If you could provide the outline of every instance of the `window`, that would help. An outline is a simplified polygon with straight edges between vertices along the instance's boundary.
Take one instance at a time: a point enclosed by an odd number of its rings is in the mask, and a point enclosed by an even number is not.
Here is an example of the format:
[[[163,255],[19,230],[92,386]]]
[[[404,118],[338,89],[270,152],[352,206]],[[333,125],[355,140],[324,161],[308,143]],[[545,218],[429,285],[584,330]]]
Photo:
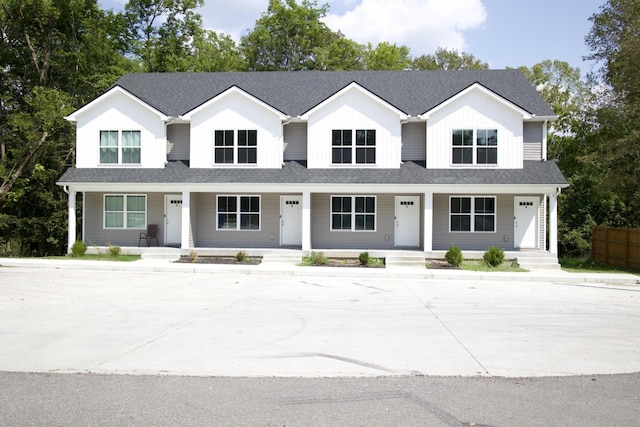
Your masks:
[[[375,164],[376,160],[375,152],[376,137],[375,130],[356,130],[356,163]]]
[[[257,163],[257,130],[237,130],[237,146],[234,140],[235,130],[216,130],[214,133],[214,162],[217,164],[253,164]]]
[[[109,130],[107,131],[100,131],[99,154],[99,158],[100,164],[141,164],[141,131],[121,131]]]
[[[351,164],[352,162],[352,130],[332,130],[332,163],[337,164],[344,164],[342,163]]]
[[[452,132],[452,164],[482,164],[497,165],[497,144],[498,138],[496,129],[454,129]]]
[[[256,163],[257,159],[257,130],[238,130],[238,163]]]
[[[343,230],[350,231],[375,231],[375,206],[376,200],[375,196],[331,196],[331,231],[338,231]]]
[[[260,230],[260,196],[217,196],[217,209],[218,215],[217,230]]]
[[[355,146],[353,143],[353,130],[332,130],[332,164],[353,164],[355,159],[355,164],[376,164],[376,130],[355,130]]]
[[[146,229],[146,195],[115,195],[111,194],[104,196],[104,228],[113,229]]]
[[[496,197],[450,197],[450,232],[495,232],[496,208]]]
[[[215,163],[234,163],[234,130],[215,130]]]

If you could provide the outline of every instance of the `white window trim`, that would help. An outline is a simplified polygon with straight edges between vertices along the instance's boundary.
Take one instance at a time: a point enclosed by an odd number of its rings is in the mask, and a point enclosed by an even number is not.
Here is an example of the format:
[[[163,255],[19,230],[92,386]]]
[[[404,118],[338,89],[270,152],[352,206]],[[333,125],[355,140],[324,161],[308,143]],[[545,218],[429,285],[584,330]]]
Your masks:
[[[377,218],[378,207],[376,195],[330,195],[329,204],[329,228],[330,232],[361,233],[372,233],[377,232],[377,227],[378,223]],[[352,206],[351,217],[351,230],[339,229],[332,229],[332,216],[334,213],[332,210],[332,199],[335,197],[348,197],[352,199],[351,206]],[[370,197],[374,199],[374,230],[355,230],[355,218],[356,214],[362,215],[364,213],[360,213],[355,212],[355,197]],[[363,215],[370,215],[372,214],[367,213]]]
[[[498,206],[497,201],[497,196],[491,195],[449,195],[448,216],[449,225],[448,227],[449,233],[460,234],[493,234],[497,233],[498,224],[497,219]],[[451,226],[451,219],[453,214],[451,211],[452,198],[471,198],[471,212],[468,214],[471,216],[470,231],[452,231]],[[495,210],[493,214],[479,213],[477,215],[494,215],[494,231],[475,231],[475,225],[474,216],[476,215],[475,210],[475,198],[490,198],[494,199],[494,206]]]
[[[216,211],[215,213],[216,231],[243,232],[256,232],[261,231],[262,223],[262,205],[261,196],[256,194],[216,194]],[[240,210],[240,197],[258,197],[259,208],[258,212],[249,212],[244,214],[259,214],[259,225],[258,229],[241,229],[240,226],[241,222],[240,219],[240,215],[243,214]],[[238,210],[236,212],[237,217],[236,222],[236,229],[223,228],[219,228],[218,216],[219,212],[219,197],[236,197],[236,206]]]
[[[500,145],[499,128],[483,127],[474,128],[464,127],[455,127],[450,129],[449,138],[449,144],[450,166],[454,168],[497,168],[499,163],[499,157],[498,159]],[[497,149],[496,163],[489,163],[481,164],[477,163],[477,149],[485,147],[486,148],[494,147],[495,146],[479,146],[477,143],[477,139],[478,131],[482,130],[496,130],[497,140],[496,151]],[[473,144],[470,146],[453,146],[453,132],[456,130],[473,130]],[[472,163],[454,163],[453,158],[453,151],[454,147],[459,149],[468,148],[472,148]]]
[[[229,167],[233,167],[237,168],[238,166],[245,167],[258,167],[259,161],[258,157],[259,137],[259,129],[213,129],[213,159],[213,166],[221,168]],[[256,143],[255,147],[256,153],[256,163],[238,163],[239,155],[239,148],[253,148],[253,146],[239,146],[239,131],[252,131],[256,131]],[[232,146],[217,147],[215,144],[215,135],[217,131],[234,131],[233,144]],[[233,148],[233,163],[216,163],[216,148]]]
[[[103,230],[146,230],[148,222],[148,198],[146,194],[117,193],[110,193],[106,194],[103,194],[103,204],[102,209],[103,217],[102,224]],[[127,227],[127,196],[139,196],[144,197],[145,204],[144,211],[144,226],[140,227]],[[123,227],[106,227],[106,196],[119,196],[123,197],[123,209],[122,213],[123,217]]]
[[[142,138],[143,132],[139,129],[100,129],[98,132],[98,165],[102,167],[136,167],[142,165]],[[123,163],[123,147],[124,149],[122,134],[124,132],[140,132],[140,163]],[[117,142],[118,142],[117,148],[118,158],[118,163],[102,163],[100,160],[100,151],[102,147],[100,146],[102,132],[117,132],[118,134]],[[136,148],[134,147],[125,147],[128,148]]]
[[[330,142],[331,152],[331,157],[330,167],[358,167],[369,168],[377,166],[378,162],[378,129],[374,129],[368,128],[364,129],[360,128],[352,128],[350,129],[347,128],[343,129],[332,129],[331,144]],[[333,163],[333,149],[340,147],[347,148],[344,146],[333,146],[333,130],[340,131],[350,131],[352,134],[351,157],[351,163]],[[362,146],[358,146],[356,142],[356,132],[359,131],[371,131],[375,132],[375,138],[376,142],[375,145],[369,146],[368,145]],[[357,148],[363,149],[366,148],[374,148],[376,152],[375,156],[377,161],[373,163],[357,163]]]

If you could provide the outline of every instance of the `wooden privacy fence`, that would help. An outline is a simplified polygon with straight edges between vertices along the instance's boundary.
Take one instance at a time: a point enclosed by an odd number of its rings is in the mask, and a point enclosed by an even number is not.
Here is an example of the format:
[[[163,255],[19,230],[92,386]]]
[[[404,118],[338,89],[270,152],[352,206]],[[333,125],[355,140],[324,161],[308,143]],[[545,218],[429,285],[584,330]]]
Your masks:
[[[628,228],[617,228],[598,226],[593,228],[592,233],[592,253],[591,257],[593,262],[601,262],[617,266],[628,268],[640,269],[640,229]]]

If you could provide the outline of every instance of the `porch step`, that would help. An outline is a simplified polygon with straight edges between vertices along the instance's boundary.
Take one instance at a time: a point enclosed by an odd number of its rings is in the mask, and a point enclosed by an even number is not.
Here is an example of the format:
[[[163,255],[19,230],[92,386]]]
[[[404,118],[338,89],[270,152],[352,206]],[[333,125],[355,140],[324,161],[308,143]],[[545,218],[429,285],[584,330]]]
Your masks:
[[[544,252],[538,253],[534,252],[530,253],[520,252],[515,258],[520,266],[525,269],[533,271],[542,270],[560,270],[561,267],[556,256]]]
[[[387,268],[416,268],[425,269],[426,263],[424,255],[420,254],[398,254],[388,253],[385,260],[385,264]]]
[[[142,248],[140,251],[141,259],[146,260],[167,260],[174,261],[179,259],[181,255],[180,249],[176,248],[155,248]]]
[[[289,251],[285,252],[267,252],[263,254],[262,259],[262,264],[287,264],[294,265],[300,263],[302,259],[302,251]]]

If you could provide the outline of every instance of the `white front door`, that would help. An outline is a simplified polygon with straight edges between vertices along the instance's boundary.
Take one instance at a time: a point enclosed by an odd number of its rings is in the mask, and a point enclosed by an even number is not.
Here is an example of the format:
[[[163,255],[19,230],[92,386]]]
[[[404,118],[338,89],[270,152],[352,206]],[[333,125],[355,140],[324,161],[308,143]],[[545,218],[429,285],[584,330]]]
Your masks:
[[[514,248],[538,248],[538,226],[539,204],[539,198],[535,197],[514,197]]]
[[[395,196],[395,219],[396,223],[395,242],[395,246],[402,247],[418,247],[420,240],[420,196]]]
[[[280,218],[281,220],[281,246],[300,246],[302,243],[302,196],[281,196]]]
[[[182,219],[182,195],[165,195],[165,245],[181,245]]]

